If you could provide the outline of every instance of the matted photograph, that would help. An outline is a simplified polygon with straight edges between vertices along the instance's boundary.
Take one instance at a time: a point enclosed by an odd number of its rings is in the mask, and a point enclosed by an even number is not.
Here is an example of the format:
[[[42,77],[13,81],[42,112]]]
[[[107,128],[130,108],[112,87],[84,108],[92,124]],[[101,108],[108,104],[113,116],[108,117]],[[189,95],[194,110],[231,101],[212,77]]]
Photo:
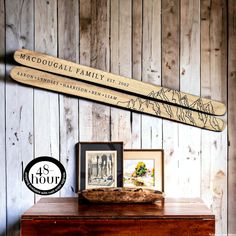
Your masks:
[[[103,150],[99,151],[86,151],[86,166],[85,176],[86,184],[86,189],[94,188],[99,187],[116,187],[117,185],[117,151],[108,151]]]
[[[94,142],[90,143],[84,142],[78,143],[79,163],[78,168],[79,178],[78,182],[79,184],[78,189],[82,190],[87,189],[99,188],[114,187],[122,187],[123,171],[123,142]]]
[[[164,182],[163,175],[164,177],[163,158],[163,150],[159,149],[158,150],[148,149],[143,150],[124,150],[123,173],[123,187],[138,187],[151,189],[158,190],[164,192]]]

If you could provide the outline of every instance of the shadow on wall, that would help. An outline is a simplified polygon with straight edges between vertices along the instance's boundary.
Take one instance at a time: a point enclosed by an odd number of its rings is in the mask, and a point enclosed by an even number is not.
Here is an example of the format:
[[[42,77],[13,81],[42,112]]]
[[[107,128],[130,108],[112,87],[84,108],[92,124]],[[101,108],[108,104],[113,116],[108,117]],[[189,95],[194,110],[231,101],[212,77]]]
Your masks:
[[[16,66],[18,64],[14,59],[14,52],[16,51],[10,51],[12,52],[8,52],[4,55],[0,55],[0,61],[5,62],[6,65],[9,66]]]
[[[14,60],[14,52],[16,51],[11,51],[13,52],[9,52],[5,55],[0,55],[0,62],[5,62],[6,67],[7,71],[6,70],[7,75],[6,73],[6,79],[9,75],[9,71],[10,73],[9,69],[10,69],[14,66],[20,65]],[[11,78],[10,80],[8,79],[7,78],[6,83],[13,83],[13,81]]]
[[[20,235],[20,220],[19,220],[14,223],[9,225],[8,228],[7,230],[6,228],[6,230],[1,232],[0,230],[0,236],[6,236],[7,234],[7,232],[8,230],[8,235],[13,235],[10,233],[9,232],[14,232],[14,235]]]

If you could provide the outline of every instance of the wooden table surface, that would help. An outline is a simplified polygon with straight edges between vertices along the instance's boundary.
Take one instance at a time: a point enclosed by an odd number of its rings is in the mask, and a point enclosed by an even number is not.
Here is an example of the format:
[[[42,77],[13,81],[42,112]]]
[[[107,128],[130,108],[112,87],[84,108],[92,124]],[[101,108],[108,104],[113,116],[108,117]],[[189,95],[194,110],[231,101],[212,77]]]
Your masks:
[[[50,218],[61,218],[86,219],[84,218],[95,219],[103,218],[110,219],[118,219],[133,218],[137,219],[154,218],[166,218],[170,219],[178,217],[178,218],[199,219],[214,219],[214,215],[212,213],[204,204],[200,199],[165,199],[164,203],[150,204],[114,204],[102,205],[86,204],[78,203],[78,198],[42,198],[39,202],[32,207],[22,215],[22,220],[27,219],[39,219],[46,218],[50,216]]]
[[[21,236],[39,236],[43,235],[54,236],[76,236],[80,235],[93,236],[142,236],[145,231],[145,236],[190,236],[207,236],[215,234],[215,221],[214,216],[208,208],[203,203],[200,199],[165,199],[165,201],[155,204],[113,204],[101,205],[78,203],[78,198],[43,198],[21,216]]]

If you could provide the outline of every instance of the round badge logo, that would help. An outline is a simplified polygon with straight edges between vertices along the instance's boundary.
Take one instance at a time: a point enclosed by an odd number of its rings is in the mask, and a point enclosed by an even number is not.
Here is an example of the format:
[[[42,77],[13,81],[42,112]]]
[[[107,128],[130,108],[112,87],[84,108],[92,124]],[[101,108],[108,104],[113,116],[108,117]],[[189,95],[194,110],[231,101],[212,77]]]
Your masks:
[[[29,162],[24,171],[24,180],[28,188],[35,193],[41,195],[50,195],[55,193],[60,190],[63,186],[66,180],[66,172],[64,166],[57,160],[51,157],[43,156],[44,157],[39,157]]]

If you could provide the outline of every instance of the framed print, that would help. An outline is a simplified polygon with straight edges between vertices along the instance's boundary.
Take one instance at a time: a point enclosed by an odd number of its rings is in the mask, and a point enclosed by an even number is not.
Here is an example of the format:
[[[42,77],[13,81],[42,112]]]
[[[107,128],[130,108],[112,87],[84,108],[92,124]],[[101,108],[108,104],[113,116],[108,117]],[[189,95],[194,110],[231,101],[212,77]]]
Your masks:
[[[146,149],[142,150],[124,150],[123,173],[123,187],[138,187],[158,190],[164,192],[164,177],[163,158],[164,152],[160,149],[155,150],[151,149]]]
[[[123,142],[81,142],[78,144],[79,162],[79,182],[78,180],[80,190],[97,188],[116,187],[122,187],[123,171]]]

